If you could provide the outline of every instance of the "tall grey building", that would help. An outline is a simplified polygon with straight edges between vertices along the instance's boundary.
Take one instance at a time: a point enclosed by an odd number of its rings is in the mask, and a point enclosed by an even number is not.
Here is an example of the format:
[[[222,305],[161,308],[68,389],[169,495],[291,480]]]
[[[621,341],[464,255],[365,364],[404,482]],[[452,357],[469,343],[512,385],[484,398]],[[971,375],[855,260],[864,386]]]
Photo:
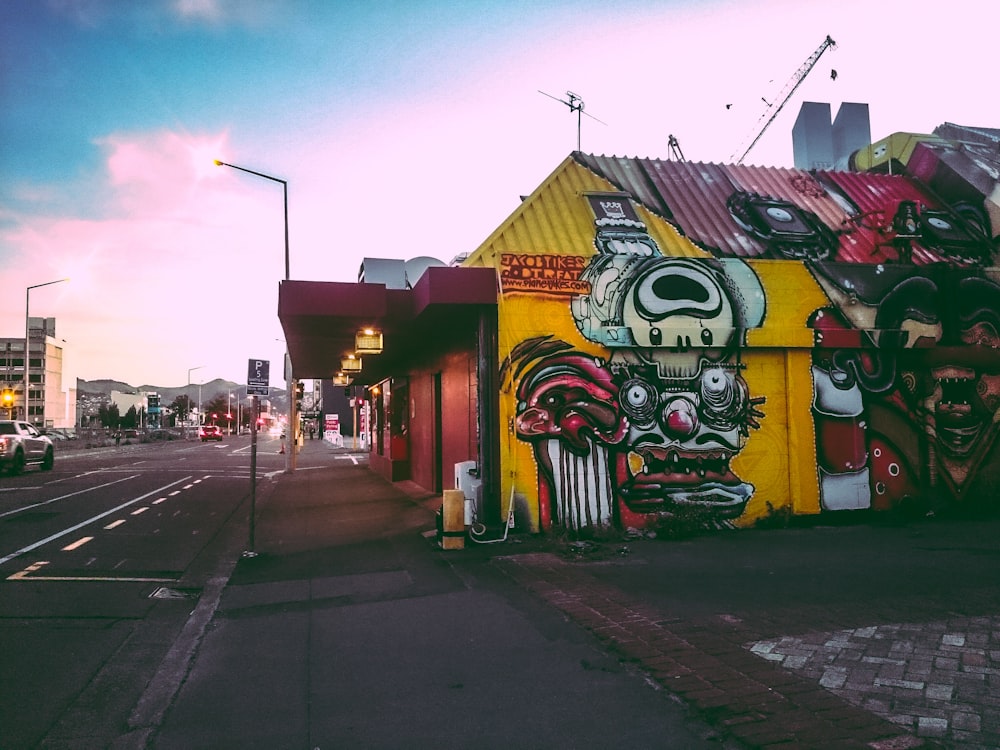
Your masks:
[[[847,169],[849,157],[854,151],[871,143],[871,136],[868,104],[844,102],[840,106],[836,118],[831,121],[831,107],[829,103],[803,102],[792,131],[794,167],[802,169]]]

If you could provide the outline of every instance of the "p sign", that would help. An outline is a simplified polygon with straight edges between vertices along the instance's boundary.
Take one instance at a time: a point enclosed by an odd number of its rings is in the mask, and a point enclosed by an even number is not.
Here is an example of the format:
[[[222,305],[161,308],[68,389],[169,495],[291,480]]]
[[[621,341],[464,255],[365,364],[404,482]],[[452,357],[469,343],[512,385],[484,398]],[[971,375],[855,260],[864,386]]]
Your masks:
[[[247,389],[248,395],[256,395],[267,396],[269,393],[269,361],[261,359],[251,359],[248,362]]]

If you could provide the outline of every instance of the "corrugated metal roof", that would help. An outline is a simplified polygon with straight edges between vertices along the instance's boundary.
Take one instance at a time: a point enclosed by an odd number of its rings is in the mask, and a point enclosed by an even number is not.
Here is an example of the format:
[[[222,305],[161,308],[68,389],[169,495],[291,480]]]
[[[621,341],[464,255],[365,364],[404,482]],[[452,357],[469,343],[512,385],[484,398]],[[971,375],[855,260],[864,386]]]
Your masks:
[[[812,173],[796,169],[591,155],[576,152],[573,158],[672,224],[695,244],[719,256],[789,258],[788,250],[829,254],[819,256],[832,261],[874,264],[907,261],[920,265],[941,262],[968,263],[946,247],[927,246],[917,237],[898,237],[892,222],[902,202],[910,201],[922,209],[941,210],[947,208],[918,182],[903,176],[841,172]],[[730,199],[743,195],[747,213],[781,212],[783,207],[796,207],[817,236],[817,246],[826,245],[822,250],[809,250],[807,240],[799,244],[777,242],[774,235],[758,231],[736,218]],[[769,204],[761,200],[754,202],[753,196],[773,201]],[[797,236],[807,238],[805,230]]]
[[[520,253],[566,255],[591,255],[594,250],[594,218],[586,211],[580,211],[582,195],[617,191],[615,183],[591,170],[584,169],[570,156],[531,195],[524,199],[514,211],[468,258],[462,265],[499,267],[499,257],[505,253]],[[649,234],[655,239],[663,254],[674,256],[694,256],[702,254],[672,226],[649,222]],[[641,212],[646,208],[640,204],[637,209]]]

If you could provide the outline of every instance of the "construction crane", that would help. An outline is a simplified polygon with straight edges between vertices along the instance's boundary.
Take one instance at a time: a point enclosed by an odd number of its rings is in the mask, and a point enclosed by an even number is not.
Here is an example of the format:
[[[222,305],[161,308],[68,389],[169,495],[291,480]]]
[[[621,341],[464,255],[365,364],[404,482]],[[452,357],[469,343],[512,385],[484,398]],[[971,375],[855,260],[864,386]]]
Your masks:
[[[740,165],[748,154],[760,139],[784,106],[827,49],[836,49],[836,43],[828,34],[823,42],[799,68],[772,103],[764,102],[769,105],[757,123],[759,128],[752,140],[742,153],[737,160],[735,153],[729,159]],[[763,127],[759,126],[763,122]]]

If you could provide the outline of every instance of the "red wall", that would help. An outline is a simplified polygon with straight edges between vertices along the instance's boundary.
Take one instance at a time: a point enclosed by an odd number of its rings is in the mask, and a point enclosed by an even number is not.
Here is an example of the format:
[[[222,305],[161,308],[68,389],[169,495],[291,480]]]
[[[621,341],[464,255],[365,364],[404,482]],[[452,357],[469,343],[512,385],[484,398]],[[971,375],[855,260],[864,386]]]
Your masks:
[[[435,492],[454,487],[454,464],[465,460],[477,460],[476,389],[476,360],[473,352],[459,352],[446,355],[426,369],[410,373],[410,450],[411,480],[422,487]],[[440,456],[436,456],[434,404],[435,373],[440,373],[441,391],[441,437]],[[441,465],[441,486],[435,486],[436,461]]]

